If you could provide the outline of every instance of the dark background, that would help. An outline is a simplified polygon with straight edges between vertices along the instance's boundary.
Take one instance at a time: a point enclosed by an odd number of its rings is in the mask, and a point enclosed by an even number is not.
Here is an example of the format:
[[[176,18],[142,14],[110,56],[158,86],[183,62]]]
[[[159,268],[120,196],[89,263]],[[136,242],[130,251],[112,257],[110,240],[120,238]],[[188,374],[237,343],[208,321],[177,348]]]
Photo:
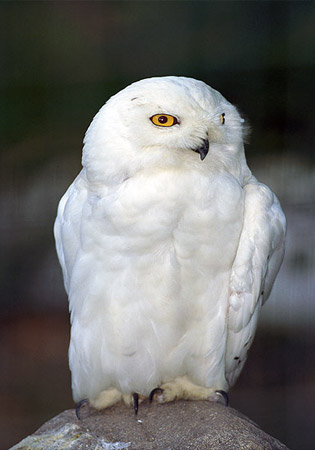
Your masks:
[[[46,420],[72,405],[67,357],[69,333],[67,301],[55,252],[52,229],[58,201],[79,170],[83,136],[92,118],[108,97],[132,82],[146,77],[162,75],[183,75],[201,79],[218,90],[241,110],[253,129],[246,149],[248,162],[255,175],[277,193],[288,219],[288,240],[286,257],[271,298],[264,309],[255,341],[240,379],[230,394],[231,404],[293,449],[310,450],[315,448],[315,339],[315,278],[315,161],[313,135],[315,109],[313,96],[315,3],[304,1],[217,1],[199,1],[27,2],[1,1],[0,6],[0,145],[1,151],[0,182],[1,292],[0,315],[0,362],[1,426],[0,449],[6,449],[36,429]]]

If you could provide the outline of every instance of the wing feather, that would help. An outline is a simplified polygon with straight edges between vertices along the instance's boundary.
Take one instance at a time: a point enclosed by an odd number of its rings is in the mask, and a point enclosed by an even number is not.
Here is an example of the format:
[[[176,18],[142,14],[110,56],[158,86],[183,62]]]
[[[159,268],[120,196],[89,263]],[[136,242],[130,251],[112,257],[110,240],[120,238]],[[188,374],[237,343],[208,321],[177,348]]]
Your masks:
[[[269,296],[273,283],[278,272],[284,255],[284,244],[286,224],[285,218],[277,198],[267,186],[257,182],[254,178],[244,187],[245,195],[244,221],[236,256],[232,267],[230,281],[230,294],[228,312],[228,328],[226,352],[226,377],[230,385],[235,382],[246,360],[247,353],[255,333],[260,308]]]
[[[63,272],[65,288],[68,294],[69,291],[71,276],[74,264],[80,245],[80,233],[82,217],[82,210],[87,194],[86,184],[82,176],[82,171],[68,189],[59,202],[58,211],[54,226],[54,232],[56,244],[57,255]]]

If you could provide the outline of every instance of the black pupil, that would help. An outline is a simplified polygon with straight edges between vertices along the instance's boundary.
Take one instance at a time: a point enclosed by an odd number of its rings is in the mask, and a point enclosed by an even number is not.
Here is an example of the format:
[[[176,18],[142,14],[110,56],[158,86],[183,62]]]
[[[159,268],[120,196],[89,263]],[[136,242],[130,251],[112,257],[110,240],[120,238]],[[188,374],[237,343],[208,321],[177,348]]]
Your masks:
[[[160,116],[158,119],[158,120],[161,124],[165,124],[168,120],[169,119],[165,116]]]

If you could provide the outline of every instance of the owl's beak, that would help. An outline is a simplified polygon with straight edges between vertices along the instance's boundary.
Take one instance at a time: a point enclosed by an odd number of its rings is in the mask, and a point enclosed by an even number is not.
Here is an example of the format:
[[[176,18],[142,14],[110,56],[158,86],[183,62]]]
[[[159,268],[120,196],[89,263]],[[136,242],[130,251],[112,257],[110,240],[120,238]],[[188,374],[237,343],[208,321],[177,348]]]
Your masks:
[[[204,160],[208,153],[209,149],[209,143],[208,139],[204,139],[201,146],[192,150],[194,151],[198,153],[199,153],[201,161],[202,160]]]

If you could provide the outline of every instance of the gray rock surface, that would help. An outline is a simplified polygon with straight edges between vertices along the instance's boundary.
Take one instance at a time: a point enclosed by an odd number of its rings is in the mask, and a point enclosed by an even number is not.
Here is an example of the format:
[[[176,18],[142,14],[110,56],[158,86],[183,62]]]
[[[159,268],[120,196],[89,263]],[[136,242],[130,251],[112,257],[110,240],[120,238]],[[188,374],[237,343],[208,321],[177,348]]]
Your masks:
[[[147,450],[151,449],[180,450],[192,449],[199,450],[283,450],[288,448],[274,438],[262,431],[257,425],[237,411],[216,403],[197,401],[179,401],[168,404],[149,404],[145,402],[140,405],[138,415],[135,417],[133,410],[122,404],[118,404],[108,409],[101,411],[97,411],[86,405],[81,409],[81,420],[77,420],[74,410],[67,410],[49,421],[33,434],[14,446],[11,450],[41,450],[45,449],[56,450],[66,449],[83,450],[109,450],[136,449]]]

